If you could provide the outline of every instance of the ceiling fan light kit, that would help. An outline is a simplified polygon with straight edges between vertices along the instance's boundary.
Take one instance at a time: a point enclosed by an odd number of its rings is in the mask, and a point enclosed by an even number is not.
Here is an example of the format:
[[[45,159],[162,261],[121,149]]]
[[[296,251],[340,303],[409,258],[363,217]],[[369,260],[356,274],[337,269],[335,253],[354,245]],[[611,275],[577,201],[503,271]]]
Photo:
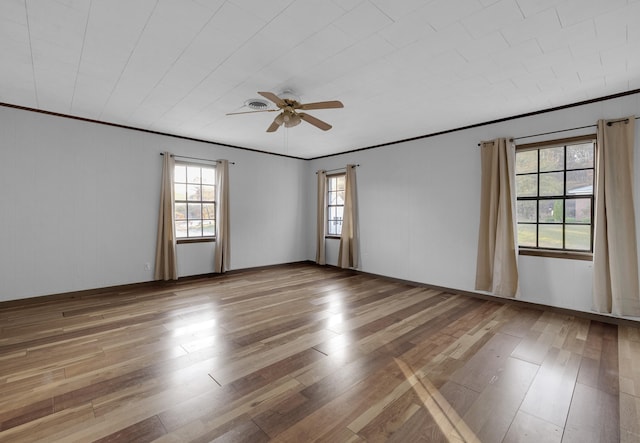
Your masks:
[[[309,103],[305,104],[299,102],[299,97],[290,91],[285,91],[279,96],[271,92],[258,92],[261,96],[274,103],[279,109],[268,109],[268,102],[258,99],[249,99],[244,104],[255,111],[229,113],[226,115],[232,115],[261,112],[269,112],[280,111],[271,124],[267,129],[267,132],[275,132],[279,127],[283,125],[287,128],[293,127],[299,125],[303,120],[308,123],[324,131],[331,130],[332,126],[323,121],[303,112],[297,112],[301,110],[325,109],[344,108],[343,104],[338,100]]]
[[[283,125],[288,128],[293,127],[299,125],[302,120],[299,115],[294,112],[283,111],[275,118],[274,122],[277,122],[278,126]]]

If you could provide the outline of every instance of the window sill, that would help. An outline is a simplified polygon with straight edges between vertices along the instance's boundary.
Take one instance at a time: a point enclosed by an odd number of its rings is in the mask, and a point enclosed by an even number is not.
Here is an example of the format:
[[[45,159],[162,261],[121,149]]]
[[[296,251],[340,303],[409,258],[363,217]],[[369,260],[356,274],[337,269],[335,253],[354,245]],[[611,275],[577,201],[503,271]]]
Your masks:
[[[340,236],[330,235],[325,235],[325,239],[338,239],[342,238]]]
[[[575,260],[592,261],[593,259],[593,254],[590,252],[562,251],[551,250],[535,249],[519,248],[519,255],[534,256],[553,258],[571,259]]]
[[[176,240],[177,245],[178,244],[197,243],[215,242],[215,237],[200,237],[198,238],[181,238]]]

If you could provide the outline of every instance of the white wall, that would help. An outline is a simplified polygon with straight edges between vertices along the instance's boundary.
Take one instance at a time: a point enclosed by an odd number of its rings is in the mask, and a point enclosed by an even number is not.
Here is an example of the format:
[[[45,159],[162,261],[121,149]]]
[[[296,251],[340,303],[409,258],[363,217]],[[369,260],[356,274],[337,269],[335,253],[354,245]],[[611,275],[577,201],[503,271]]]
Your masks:
[[[614,118],[640,114],[640,96],[635,95],[596,103],[393,145],[311,161],[308,183],[310,204],[307,209],[312,214],[315,210],[315,170],[340,168],[349,163],[361,164],[357,169],[362,260],[361,269],[367,272],[467,291],[474,290],[480,194],[480,155],[478,142],[499,137],[522,137],[596,124],[599,118]],[[592,262],[551,258],[520,256],[519,261],[520,283],[520,298],[532,302],[590,312],[592,292]],[[595,127],[538,137],[521,138],[519,142],[524,143],[583,134],[595,133]],[[636,125],[636,195],[640,187],[640,121]],[[337,264],[337,240],[327,240],[327,262]],[[313,234],[309,243],[310,259],[314,259]],[[640,228],[640,205],[636,204],[636,222]]]
[[[152,270],[145,270],[145,262],[153,269],[162,159],[159,152],[168,151],[181,155],[213,159],[226,158],[237,164],[230,166],[231,232],[231,268],[236,269],[304,260],[308,257],[306,213],[300,210],[306,197],[307,162],[299,160],[225,147],[8,108],[0,108],[0,301],[153,280]],[[179,275],[184,276],[213,272],[213,243],[178,245]]]

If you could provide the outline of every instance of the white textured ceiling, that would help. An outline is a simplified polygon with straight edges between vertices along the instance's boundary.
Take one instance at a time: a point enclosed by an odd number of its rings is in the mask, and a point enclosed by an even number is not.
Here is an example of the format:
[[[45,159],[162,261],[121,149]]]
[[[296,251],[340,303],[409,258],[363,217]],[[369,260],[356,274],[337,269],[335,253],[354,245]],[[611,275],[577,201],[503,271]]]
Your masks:
[[[304,158],[309,158],[361,148],[572,103],[640,88],[640,0],[149,0],[0,0],[0,102],[139,128]],[[276,113],[225,116],[226,112],[242,111],[244,102],[263,90],[277,93],[289,89],[298,94],[303,102],[341,99],[346,108],[307,112],[335,126],[327,133],[303,122],[297,127],[265,133]]]

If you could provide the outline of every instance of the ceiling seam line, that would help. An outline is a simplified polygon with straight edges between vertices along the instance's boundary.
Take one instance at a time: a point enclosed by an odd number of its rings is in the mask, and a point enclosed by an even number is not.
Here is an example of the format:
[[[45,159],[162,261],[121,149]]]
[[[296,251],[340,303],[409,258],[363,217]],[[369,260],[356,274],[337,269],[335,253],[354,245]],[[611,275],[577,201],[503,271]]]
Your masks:
[[[29,37],[29,47],[31,63],[31,68],[33,80],[36,106],[40,108],[38,92],[38,88],[35,71],[35,64],[33,56],[33,47],[32,43],[31,30],[29,18],[28,8],[27,1],[29,0],[24,0],[25,18],[27,26],[27,33]]]
[[[88,25],[90,18],[93,0],[90,0],[88,9],[87,14],[87,18],[85,22],[85,27],[83,35],[83,40],[79,58],[78,63],[78,67],[76,70],[76,75],[74,80],[74,84],[73,91],[71,99],[69,106],[69,112],[72,112],[75,99],[75,96],[79,74],[81,68],[84,51],[86,40],[87,35]]]
[[[191,94],[201,85],[226,62],[230,58],[242,48],[253,38],[260,32],[268,26],[277,16],[274,16],[248,38],[230,54],[223,60],[211,71],[195,86],[189,90],[187,94],[170,109],[172,109],[179,104],[188,96]],[[206,105],[198,110],[198,113],[202,112],[203,109],[215,102],[215,101]],[[284,11],[290,7],[292,3],[289,3],[278,15],[282,14]],[[166,111],[160,118],[164,117],[169,111]]]
[[[167,70],[153,87],[148,94],[144,97],[140,103],[141,105],[145,103],[151,95],[152,93],[165,78],[178,61],[180,60],[187,50],[209,24],[217,15],[224,5],[226,3],[222,3],[213,13],[209,19],[202,26],[198,32],[194,36],[190,41],[188,45],[183,49],[170,66]],[[130,116],[136,111],[134,110],[128,115]],[[164,117],[165,113],[158,118]],[[151,125],[153,127],[155,123],[154,121]]]
[[[97,118],[102,118],[104,112],[112,98],[114,93],[118,86],[121,80],[124,73],[129,65],[133,54],[138,46],[143,35],[146,29],[158,6],[159,0],[156,0],[156,2],[153,9],[147,18],[147,19],[139,34],[135,44],[130,52],[124,65],[102,109],[102,110]]]

